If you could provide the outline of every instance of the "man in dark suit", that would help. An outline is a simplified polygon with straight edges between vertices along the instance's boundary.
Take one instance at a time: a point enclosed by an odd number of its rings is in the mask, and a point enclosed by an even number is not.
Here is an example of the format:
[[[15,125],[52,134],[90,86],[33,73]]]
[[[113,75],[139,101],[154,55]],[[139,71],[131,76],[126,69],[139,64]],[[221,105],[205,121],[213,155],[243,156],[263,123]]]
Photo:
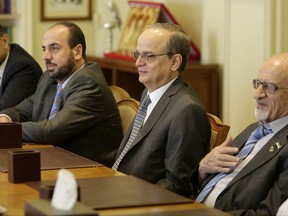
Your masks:
[[[35,92],[37,85],[38,81],[42,74],[42,70],[38,63],[34,60],[35,59],[18,44],[9,44],[9,38],[4,28],[0,24],[0,110],[2,110],[16,105],[27,97],[31,95]]]
[[[141,34],[138,40],[136,52],[134,54],[139,73],[139,81],[144,84],[146,88],[143,92],[141,102],[148,94],[151,102],[148,106],[146,120],[133,142],[128,141],[131,134],[135,135],[132,123],[123,139],[116,156],[116,160],[112,168],[127,174],[136,176],[155,184],[161,187],[185,196],[191,196],[193,193],[191,185],[198,179],[192,179],[193,172],[197,170],[197,163],[209,152],[209,143],[211,130],[209,121],[206,112],[201,105],[193,89],[185,83],[181,75],[184,70],[189,58],[190,50],[190,41],[183,29],[176,25],[167,23],[163,24],[157,23],[151,26]]]
[[[123,137],[120,115],[113,95],[106,83],[105,79],[100,67],[97,63],[93,63],[87,62],[85,53],[86,49],[85,37],[81,29],[75,24],[68,22],[61,22],[54,25],[46,31],[43,40],[43,58],[47,66],[47,70],[41,78],[37,87],[35,94],[20,103],[14,107],[2,111],[0,119],[3,122],[8,121],[21,122],[22,126],[22,139],[27,142],[46,143],[56,145],[88,158],[104,164],[108,166],[112,165],[116,151]],[[56,86],[58,90],[56,94]]]
[[[255,114],[258,122],[254,123],[249,126],[232,141],[231,136],[221,145],[215,148],[201,160],[199,167],[199,175],[200,179],[205,179],[202,187],[196,201],[202,202],[207,205],[213,207],[226,211],[230,211],[234,215],[275,215],[279,207],[288,197],[288,133],[288,53],[273,56],[264,62],[260,68],[257,79],[253,80],[253,84],[255,89],[254,98],[256,102]],[[251,138],[259,132],[255,128],[262,128],[268,130],[269,133],[250,142]],[[246,158],[241,156],[244,151],[248,149],[248,145],[252,147]],[[217,177],[222,176],[215,181]]]

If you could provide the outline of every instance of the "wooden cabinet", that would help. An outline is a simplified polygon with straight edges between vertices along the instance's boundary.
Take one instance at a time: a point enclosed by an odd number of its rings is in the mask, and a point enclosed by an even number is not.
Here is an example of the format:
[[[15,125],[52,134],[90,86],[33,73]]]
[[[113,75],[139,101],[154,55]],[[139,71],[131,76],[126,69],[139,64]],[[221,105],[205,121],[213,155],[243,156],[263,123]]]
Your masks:
[[[191,85],[199,95],[201,99],[206,110],[211,113],[218,116],[220,115],[219,104],[218,68],[218,64],[209,64],[189,63],[186,68],[182,75],[185,81]],[[121,87],[127,90],[131,96],[138,100],[139,100],[142,92],[145,86],[138,81],[138,72],[134,62],[125,61],[107,58],[103,58],[91,56],[88,56],[88,60],[98,62],[101,66],[107,81],[108,85],[116,85]]]

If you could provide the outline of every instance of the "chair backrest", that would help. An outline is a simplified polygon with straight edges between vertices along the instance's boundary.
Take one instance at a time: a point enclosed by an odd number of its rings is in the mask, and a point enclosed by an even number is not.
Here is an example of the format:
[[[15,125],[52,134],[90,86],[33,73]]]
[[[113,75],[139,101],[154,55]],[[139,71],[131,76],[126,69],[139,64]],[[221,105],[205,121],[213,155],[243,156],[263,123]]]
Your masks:
[[[216,116],[210,113],[207,113],[208,118],[210,122],[211,128],[210,148],[211,149],[219,145],[223,142],[224,142],[228,134],[230,127],[231,126],[226,125]]]
[[[125,98],[117,103],[122,123],[123,133],[125,133],[132,122],[137,112],[139,105],[139,101],[136,100],[132,98]]]
[[[116,101],[116,103],[117,103],[122,100],[126,98],[130,98],[130,96],[128,92],[124,89],[118,86],[112,85],[113,86],[109,86],[109,87],[113,94]]]

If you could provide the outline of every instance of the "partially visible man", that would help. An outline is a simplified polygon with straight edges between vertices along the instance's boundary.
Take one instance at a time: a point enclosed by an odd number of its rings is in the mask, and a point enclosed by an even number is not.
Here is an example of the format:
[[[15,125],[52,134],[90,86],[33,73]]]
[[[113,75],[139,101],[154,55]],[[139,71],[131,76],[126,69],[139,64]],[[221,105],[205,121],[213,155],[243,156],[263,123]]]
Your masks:
[[[41,68],[31,55],[23,49],[20,45],[16,44],[9,44],[9,37],[0,23],[0,110],[2,110],[16,105],[27,97],[31,95],[35,92],[37,85],[39,79],[43,73]]]
[[[199,161],[208,153],[211,129],[207,114],[200,103],[198,97],[192,88],[185,83],[181,75],[185,68],[189,58],[190,50],[190,42],[189,38],[182,28],[176,25],[167,23],[156,23],[151,26],[138,37],[137,49],[134,55],[139,74],[139,81],[144,84],[146,88],[142,95],[142,104],[135,119],[135,123],[131,125],[123,139],[116,156],[116,160],[112,168],[127,174],[136,176],[174,192],[186,196],[190,196],[193,194],[192,185],[199,179],[193,179],[192,177],[197,168]],[[148,106],[147,115],[143,116],[145,114],[147,105]],[[141,119],[145,119],[143,124]]]
[[[86,46],[85,37],[81,29],[73,23],[69,22],[60,22],[49,28],[44,35],[42,47],[44,53],[43,58],[48,69],[41,78],[37,87],[35,94],[20,103],[14,107],[2,111],[1,122],[6,122],[11,120],[15,122],[21,122],[22,126],[22,140],[28,142],[53,144],[108,166],[112,165],[115,154],[123,135],[120,116],[114,97],[107,84],[101,69],[98,63],[91,63],[86,61]]]
[[[254,98],[256,102],[255,114],[258,121],[250,125],[233,140],[230,136],[223,144],[215,148],[201,160],[199,168],[199,178],[205,180],[196,201],[201,202],[209,206],[230,212],[234,215],[275,215],[279,207],[288,197],[288,121],[288,52],[283,54],[275,55],[268,59],[261,66],[257,78],[252,81],[255,89]]]

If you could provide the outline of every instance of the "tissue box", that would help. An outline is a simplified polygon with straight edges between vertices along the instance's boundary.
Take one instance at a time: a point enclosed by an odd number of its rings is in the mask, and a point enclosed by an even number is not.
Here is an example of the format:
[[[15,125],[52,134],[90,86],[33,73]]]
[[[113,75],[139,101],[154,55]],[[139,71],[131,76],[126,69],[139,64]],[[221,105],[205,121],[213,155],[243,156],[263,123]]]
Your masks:
[[[16,150],[14,151],[9,151],[8,154],[8,178],[9,182],[16,183],[23,183],[29,181],[40,181],[41,179],[41,173],[40,166],[41,168],[40,152],[35,150]]]
[[[40,186],[39,193],[39,198],[41,199],[52,200],[53,195],[54,191],[55,185],[46,185],[44,186]],[[77,195],[78,193],[77,201],[81,201],[81,195],[80,188],[81,187],[77,186]]]
[[[25,203],[25,216],[64,216],[81,216],[98,216],[98,213],[92,209],[83,204],[77,201],[73,209],[69,211],[62,211],[52,208],[51,203],[50,201],[46,200],[36,199],[38,200],[27,200]]]
[[[158,22],[163,22],[174,23],[180,25],[173,16],[163,3],[129,0],[130,9],[127,18],[118,46],[118,50],[115,52],[107,52],[103,55],[108,58],[112,58],[122,60],[130,61],[134,61],[132,57],[132,52],[134,52],[136,48],[137,44],[137,40],[141,33],[151,24]],[[191,39],[190,61],[199,61],[201,56],[199,49],[198,49]]]
[[[17,148],[22,148],[22,125],[18,123],[0,123],[0,132],[1,136],[0,145],[0,149]]]

